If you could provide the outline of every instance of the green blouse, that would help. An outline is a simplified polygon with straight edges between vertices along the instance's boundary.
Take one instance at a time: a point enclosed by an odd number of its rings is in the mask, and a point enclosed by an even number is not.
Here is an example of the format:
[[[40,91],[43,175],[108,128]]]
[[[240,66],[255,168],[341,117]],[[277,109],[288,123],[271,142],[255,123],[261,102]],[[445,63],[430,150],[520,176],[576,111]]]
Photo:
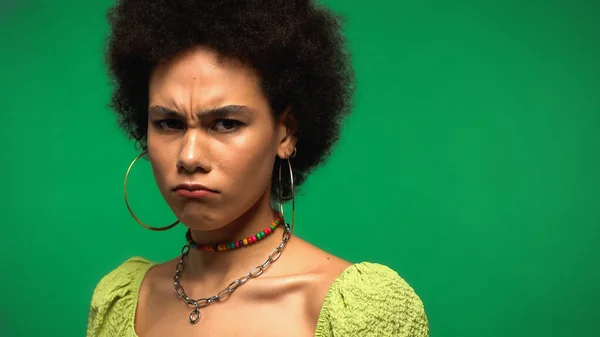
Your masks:
[[[342,272],[330,287],[321,309],[314,337],[327,337],[340,336],[349,337],[358,336],[362,337],[379,336],[425,337],[429,335],[428,322],[422,302],[412,288],[394,271],[384,265],[364,262],[352,265]],[[134,329],[134,321],[140,286],[145,275],[154,264],[141,257],[132,257],[101,279],[93,293],[88,322],[87,337],[136,337]]]

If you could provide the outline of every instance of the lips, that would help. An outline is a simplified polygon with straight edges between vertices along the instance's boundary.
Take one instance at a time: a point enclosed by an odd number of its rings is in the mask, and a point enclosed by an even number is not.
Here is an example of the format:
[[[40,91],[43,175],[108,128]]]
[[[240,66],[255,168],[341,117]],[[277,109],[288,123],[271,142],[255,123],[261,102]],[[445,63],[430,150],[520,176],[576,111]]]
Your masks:
[[[186,198],[198,199],[208,197],[217,193],[217,191],[210,189],[204,185],[191,183],[189,184],[181,184],[172,189],[174,193],[181,197]]]

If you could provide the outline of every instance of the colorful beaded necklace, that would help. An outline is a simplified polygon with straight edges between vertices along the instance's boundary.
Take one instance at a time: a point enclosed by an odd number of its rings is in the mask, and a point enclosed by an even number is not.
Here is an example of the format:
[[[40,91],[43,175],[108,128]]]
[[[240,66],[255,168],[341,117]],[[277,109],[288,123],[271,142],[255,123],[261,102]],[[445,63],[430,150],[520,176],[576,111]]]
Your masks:
[[[232,242],[225,244],[199,244],[194,241],[191,236],[191,232],[189,228],[186,234],[186,239],[189,246],[192,249],[210,252],[217,251],[227,251],[236,249],[250,245],[259,241],[263,239],[273,233],[278,226],[280,226],[283,221],[282,216],[279,212],[274,212],[274,219],[271,225],[255,235],[244,239]]]

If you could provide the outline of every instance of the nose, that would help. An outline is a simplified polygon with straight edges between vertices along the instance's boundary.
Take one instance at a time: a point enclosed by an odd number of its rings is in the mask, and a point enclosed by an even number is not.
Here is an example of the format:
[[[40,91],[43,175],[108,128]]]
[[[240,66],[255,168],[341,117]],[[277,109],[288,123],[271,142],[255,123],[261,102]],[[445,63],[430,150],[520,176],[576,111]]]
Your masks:
[[[192,129],[189,129],[183,139],[181,148],[177,162],[177,168],[178,172],[196,173],[197,172],[209,172],[211,168],[208,158],[208,147],[205,140],[203,138],[200,131]]]

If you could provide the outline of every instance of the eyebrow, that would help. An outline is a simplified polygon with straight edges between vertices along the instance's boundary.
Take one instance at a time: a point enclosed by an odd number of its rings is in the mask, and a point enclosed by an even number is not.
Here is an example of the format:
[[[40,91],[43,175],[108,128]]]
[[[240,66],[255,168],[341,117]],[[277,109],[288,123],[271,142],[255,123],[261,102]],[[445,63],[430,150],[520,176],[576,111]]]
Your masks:
[[[195,113],[198,117],[223,118],[230,117],[233,115],[242,115],[247,114],[247,107],[242,105],[230,105],[221,107],[204,110]],[[149,115],[152,114],[158,114],[167,117],[176,117],[180,118],[185,117],[185,115],[174,110],[169,108],[157,105],[149,107],[148,111]]]

